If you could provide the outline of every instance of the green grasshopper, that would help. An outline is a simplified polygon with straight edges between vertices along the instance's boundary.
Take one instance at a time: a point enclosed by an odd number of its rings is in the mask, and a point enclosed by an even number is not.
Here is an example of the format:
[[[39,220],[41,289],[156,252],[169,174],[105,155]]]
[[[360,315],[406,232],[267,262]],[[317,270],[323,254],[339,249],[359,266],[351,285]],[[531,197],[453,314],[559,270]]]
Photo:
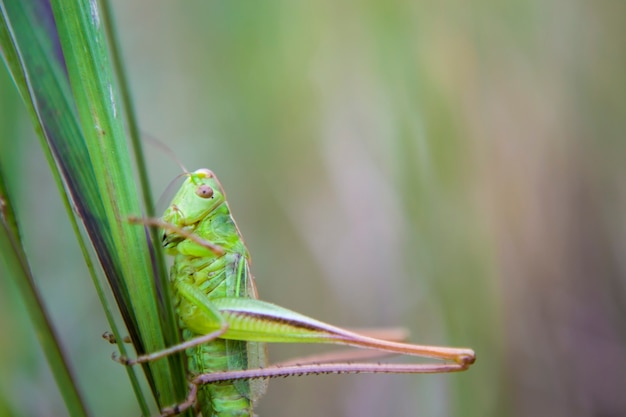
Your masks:
[[[176,311],[184,342],[168,349],[131,360],[123,357],[120,361],[128,365],[151,361],[185,349],[188,357],[188,370],[192,377],[192,390],[184,403],[162,410],[163,416],[177,414],[192,406],[205,417],[253,416],[254,401],[264,393],[268,377],[330,373],[432,373],[464,371],[476,360],[472,349],[417,345],[379,339],[327,324],[270,303],[259,300],[254,279],[250,272],[250,256],[232,215],[220,182],[210,170],[200,169],[188,175],[161,220],[132,218],[133,222],[159,227],[164,230],[163,244],[167,253],[175,256],[170,276]],[[380,356],[382,352],[439,359],[443,362],[419,364],[393,364],[338,362],[339,356],[330,360],[322,357],[304,359],[266,366],[266,342],[279,343],[330,343],[370,349],[370,356]],[[353,356],[351,360],[368,358],[366,354]]]

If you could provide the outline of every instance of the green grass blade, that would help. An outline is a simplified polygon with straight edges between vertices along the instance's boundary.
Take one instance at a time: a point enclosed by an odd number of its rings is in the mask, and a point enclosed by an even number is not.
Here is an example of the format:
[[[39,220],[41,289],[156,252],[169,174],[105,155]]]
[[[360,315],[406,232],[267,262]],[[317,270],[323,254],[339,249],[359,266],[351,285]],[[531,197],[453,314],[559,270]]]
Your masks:
[[[162,318],[157,307],[151,260],[143,229],[125,222],[127,216],[142,213],[135,185],[119,108],[116,104],[116,87],[110,71],[106,45],[98,19],[98,11],[90,9],[91,3],[57,2],[54,7],[64,57],[60,53],[54,22],[46,14],[46,2],[10,3],[9,20],[16,20],[16,14],[27,20],[15,26],[22,30],[11,34],[3,45],[5,59],[24,98],[41,129],[70,195],[95,249],[113,291],[130,334],[139,352],[160,350],[164,345],[160,324]],[[162,405],[172,404],[184,396],[186,388],[181,367],[170,369],[174,361],[162,361],[145,367],[154,394]],[[143,412],[147,414],[145,402],[138,393]],[[6,46],[12,42],[17,46],[14,53]],[[71,90],[68,83],[68,74],[71,81]]]
[[[76,208],[83,218],[101,218],[103,210],[88,159],[65,72],[65,65],[61,55],[53,19],[47,2],[33,1],[21,3],[11,2],[3,3],[3,39],[5,61],[24,100],[42,140],[44,151],[51,165],[53,175],[62,194],[74,230],[79,242],[106,315],[114,333],[118,334],[111,310],[104,295],[104,291],[96,276],[83,238],[80,233],[68,198],[72,197]],[[93,222],[87,229],[91,236],[98,254],[106,254],[106,248],[98,250],[98,237],[106,231],[105,224]],[[143,409],[147,410],[135,373],[129,370],[129,376],[138,399]],[[82,167],[80,177],[72,176],[73,167]],[[64,194],[65,189],[61,175],[65,179],[70,195]],[[123,344],[120,349],[125,350]]]
[[[127,142],[121,115],[123,109],[119,104],[119,96],[112,71],[99,10],[95,2],[69,0],[52,3],[61,43],[91,163],[96,174],[97,183],[110,229],[111,247],[117,256],[121,273],[111,284],[119,292],[118,303],[126,313],[126,321],[138,330],[136,335],[131,329],[131,337],[139,351],[162,349],[164,337],[161,331],[161,316],[157,307],[152,265],[143,228],[131,225],[126,221],[127,217],[141,212],[138,192],[134,182]],[[171,393],[172,375],[167,361],[154,363],[149,365],[158,381],[151,381],[157,398],[163,401],[161,405],[172,403],[183,398],[186,390],[182,370],[173,385],[176,389]]]
[[[58,53],[59,49],[58,40],[47,2],[42,1],[2,3],[2,32],[3,56],[42,140],[44,152],[50,163],[53,175],[60,190],[73,227],[106,315],[114,333],[118,333],[112,314],[95,273],[85,242],[79,230],[69,199],[73,199],[74,205],[83,218],[103,218],[102,209],[93,174],[86,157],[86,151],[73,105],[62,56]],[[86,229],[95,239],[94,246],[100,256],[106,254],[97,238],[106,230],[106,225],[91,221],[92,227]],[[139,387],[139,383],[133,371],[127,370],[140,405],[147,412],[148,408]],[[71,177],[72,167],[83,167],[78,171],[83,175]],[[64,193],[65,189],[61,175],[65,178],[69,195]],[[125,346],[119,347],[124,352]]]
[[[125,120],[133,150],[146,215],[150,218],[158,216],[155,211],[143,150],[139,127],[135,116],[134,107],[123,63],[122,55],[119,48],[111,10],[109,0],[102,0],[102,20],[109,45],[111,58],[114,70],[119,86],[120,94],[124,111]],[[157,279],[159,310],[162,314],[162,328],[167,345],[175,345],[181,341],[169,287],[169,276],[166,268],[163,250],[161,250],[162,235],[156,228],[149,228],[152,247],[160,249],[154,251],[154,257],[155,275]],[[183,355],[172,355],[169,359],[175,373],[182,374],[184,367],[184,360]]]
[[[54,330],[42,303],[40,295],[36,289],[27,258],[22,246],[16,218],[7,190],[4,179],[4,173],[0,165],[0,252],[5,263],[8,274],[18,288],[24,301],[36,332],[37,337],[46,357],[70,415],[74,417],[88,416],[88,414],[74,378],[61,348]]]

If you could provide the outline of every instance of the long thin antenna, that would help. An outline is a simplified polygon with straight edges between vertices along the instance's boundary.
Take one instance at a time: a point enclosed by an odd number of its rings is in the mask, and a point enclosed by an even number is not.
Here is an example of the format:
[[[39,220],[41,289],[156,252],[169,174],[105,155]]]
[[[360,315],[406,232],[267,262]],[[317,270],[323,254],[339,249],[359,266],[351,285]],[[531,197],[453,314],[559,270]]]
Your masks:
[[[142,130],[142,139],[152,143],[156,147],[164,153],[173,159],[176,163],[186,175],[189,175],[190,173],[178,158],[173,150],[163,142],[152,135]]]

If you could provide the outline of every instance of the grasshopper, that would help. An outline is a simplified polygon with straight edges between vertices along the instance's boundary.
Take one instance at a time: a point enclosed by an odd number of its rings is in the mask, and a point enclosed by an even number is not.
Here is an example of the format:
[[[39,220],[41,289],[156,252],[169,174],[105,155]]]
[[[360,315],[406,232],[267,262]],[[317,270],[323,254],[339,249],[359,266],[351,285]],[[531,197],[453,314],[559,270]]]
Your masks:
[[[132,359],[120,358],[127,365],[155,360],[186,349],[189,372],[192,378],[189,396],[184,403],[162,410],[163,415],[173,415],[193,406],[205,416],[253,416],[254,403],[265,391],[268,377],[332,373],[440,373],[466,370],[476,360],[472,349],[410,344],[380,339],[327,324],[279,306],[259,300],[254,279],[250,271],[250,255],[232,215],[222,186],[213,172],[207,169],[199,169],[188,175],[161,219],[131,219],[131,221],[161,228],[164,232],[163,245],[167,253],[175,256],[170,275],[175,307],[184,342],[162,351]],[[350,359],[318,357],[291,361],[268,366],[266,362],[266,343],[329,343],[369,349],[369,353],[353,355]],[[384,354],[399,354],[439,359],[439,362],[415,364],[388,364],[351,361]]]

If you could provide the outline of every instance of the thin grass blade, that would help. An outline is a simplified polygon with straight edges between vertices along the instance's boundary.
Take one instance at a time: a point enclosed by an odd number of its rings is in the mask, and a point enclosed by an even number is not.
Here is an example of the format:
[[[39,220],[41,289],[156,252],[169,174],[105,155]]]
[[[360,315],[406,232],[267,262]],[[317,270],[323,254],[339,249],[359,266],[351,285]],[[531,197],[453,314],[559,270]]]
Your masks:
[[[35,332],[50,366],[53,374],[70,415],[74,417],[82,417],[88,415],[84,402],[78,390],[76,382],[59,342],[34,283],[30,267],[22,245],[15,215],[5,184],[2,166],[0,166],[0,252],[9,273],[8,275],[19,289],[26,306],[36,332]]]

